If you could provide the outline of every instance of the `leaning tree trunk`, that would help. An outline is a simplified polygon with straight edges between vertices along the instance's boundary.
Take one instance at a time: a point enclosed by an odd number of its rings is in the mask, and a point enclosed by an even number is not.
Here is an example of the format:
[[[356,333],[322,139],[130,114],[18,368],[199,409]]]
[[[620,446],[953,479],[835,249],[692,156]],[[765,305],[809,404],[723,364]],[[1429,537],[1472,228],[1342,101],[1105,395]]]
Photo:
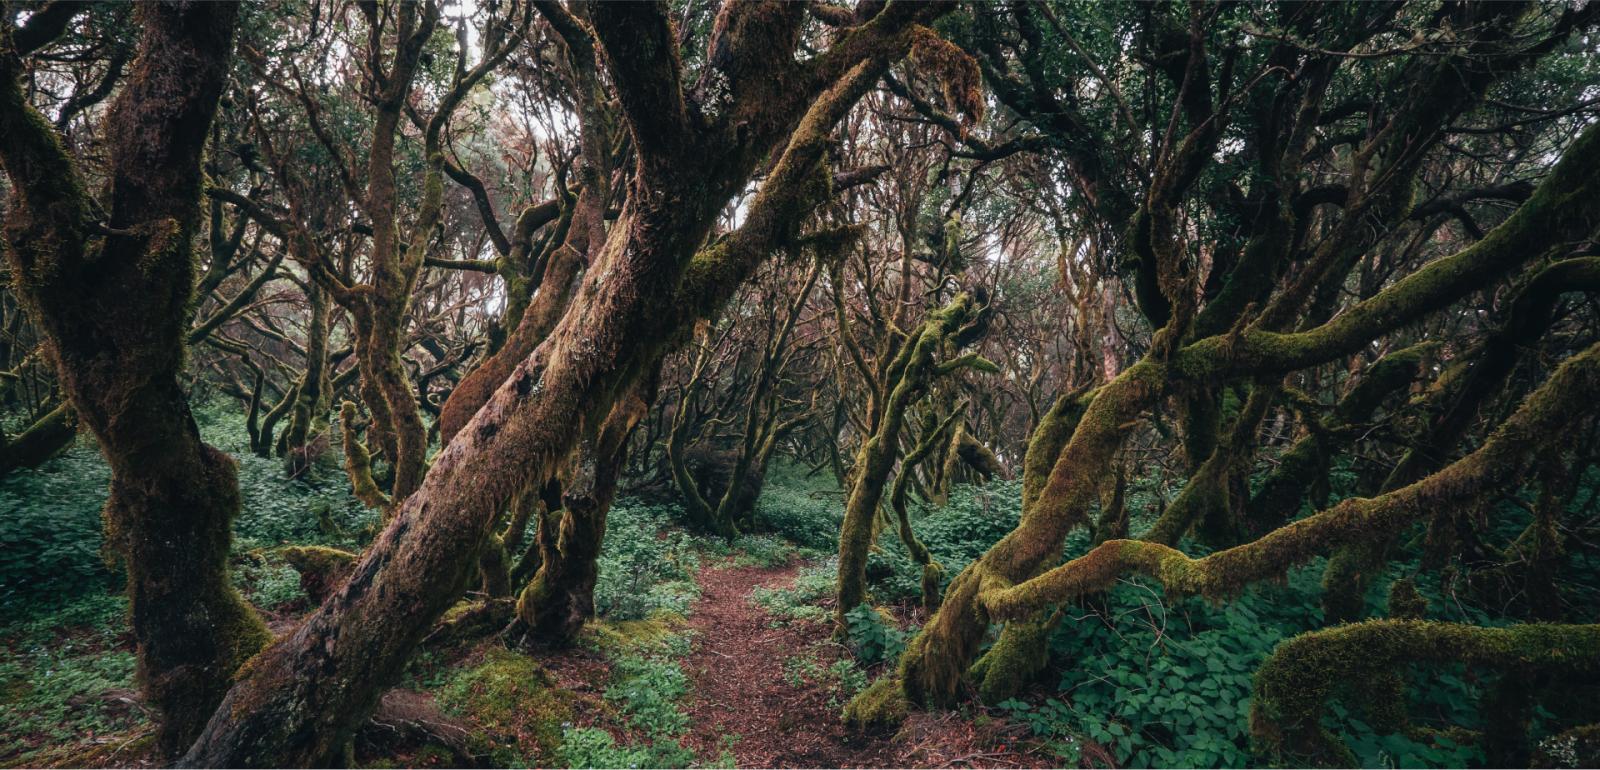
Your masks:
[[[885,483],[899,456],[900,435],[908,407],[925,392],[933,379],[968,366],[990,372],[998,371],[995,365],[972,353],[941,362],[934,359],[949,345],[957,349],[981,336],[987,321],[987,306],[970,294],[961,293],[944,308],[931,313],[926,321],[908,338],[888,370],[888,380],[893,383],[874,433],[864,442],[855,466],[854,479],[841,528],[838,574],[838,600],[835,621],[840,633],[846,628],[845,615],[866,600],[866,565],[868,554],[877,533],[873,525],[885,492]]]
[[[558,646],[569,644],[588,619],[594,616],[594,590],[598,577],[598,556],[604,540],[607,513],[615,496],[620,475],[626,459],[627,438],[638,421],[648,412],[648,400],[634,393],[617,404],[595,436],[584,439],[567,463],[569,469],[562,481],[561,510],[552,514],[545,525],[538,528],[540,566],[518,598],[513,634],[529,635],[543,644]],[[652,391],[648,383],[641,383],[640,392]]]
[[[5,228],[12,276],[48,338],[62,384],[82,422],[94,432],[113,471],[105,514],[109,546],[126,563],[141,686],[160,723],[157,743],[166,754],[179,753],[196,736],[230,685],[235,668],[269,639],[265,626],[229,583],[226,562],[239,495],[233,460],[202,442],[179,381],[194,273],[191,244],[198,222],[202,151],[223,85],[238,8],[235,4],[141,5],[141,47],[127,84],[106,119],[111,174],[109,235],[97,235],[87,183],[44,118],[27,103],[18,85],[15,57],[0,55],[0,155],[15,192]]]

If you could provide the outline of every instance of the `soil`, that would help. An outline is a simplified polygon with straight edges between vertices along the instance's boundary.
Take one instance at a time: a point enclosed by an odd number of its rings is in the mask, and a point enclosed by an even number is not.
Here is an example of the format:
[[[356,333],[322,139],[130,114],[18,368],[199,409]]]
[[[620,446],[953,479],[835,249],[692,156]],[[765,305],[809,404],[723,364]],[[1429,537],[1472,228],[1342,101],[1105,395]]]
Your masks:
[[[785,661],[796,656],[812,656],[821,670],[848,653],[832,641],[830,624],[792,621],[782,625],[749,598],[756,587],[782,587],[795,580],[797,565],[769,568],[726,565],[709,566],[699,577],[702,594],[688,616],[695,642],[683,667],[694,683],[688,706],[693,730],[685,742],[708,763],[730,750],[738,767],[1050,767],[1051,756],[1032,749],[1022,735],[1024,730],[983,713],[916,712],[897,733],[860,734],[847,728],[840,717],[842,694],[835,683],[804,678],[797,682],[785,674]]]

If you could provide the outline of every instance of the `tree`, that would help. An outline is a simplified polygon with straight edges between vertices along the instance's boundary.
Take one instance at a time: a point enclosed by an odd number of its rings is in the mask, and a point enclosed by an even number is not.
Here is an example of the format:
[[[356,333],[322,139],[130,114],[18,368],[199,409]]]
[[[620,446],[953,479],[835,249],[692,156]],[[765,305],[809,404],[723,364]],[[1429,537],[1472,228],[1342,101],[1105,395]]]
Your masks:
[[[269,640],[265,626],[229,583],[226,559],[239,497],[233,460],[201,441],[179,381],[195,278],[190,249],[199,222],[202,154],[227,70],[238,6],[231,3],[141,5],[139,49],[106,122],[109,188],[104,203],[92,194],[80,162],[68,153],[56,129],[26,100],[19,83],[25,57],[50,43],[78,10],[69,4],[50,5],[7,34],[0,62],[0,131],[7,135],[0,156],[14,192],[5,227],[6,254],[15,290],[24,298],[49,342],[48,351],[77,416],[96,436],[113,470],[111,496],[104,513],[111,547],[126,566],[141,686],[160,719],[159,745],[166,754],[180,753],[194,739],[232,681],[233,670]]]
[[[1394,9],[1365,7],[1336,27],[1322,26],[1304,5],[1247,23],[1277,45],[1248,52],[1227,43],[1222,8],[1192,7],[1185,22],[1152,7],[1130,20],[1149,77],[1142,81],[1107,73],[1046,5],[979,13],[981,32],[966,43],[986,66],[998,95],[1059,143],[1074,185],[1096,221],[1131,213],[1131,227],[1117,237],[1132,253],[1128,266],[1141,310],[1154,331],[1143,359],[1084,396],[1064,396],[1037,430],[1027,458],[1022,524],[952,583],[940,609],[906,651],[898,681],[885,680],[851,706],[853,720],[875,722],[902,693],[916,701],[946,703],[957,696],[989,620],[1011,621],[990,653],[972,671],[986,697],[1004,698],[1038,668],[1038,613],[1106,587],[1110,578],[1132,568],[1158,578],[1173,592],[1205,589],[1222,596],[1343,542],[1358,547],[1410,519],[1351,519],[1347,512],[1367,504],[1349,502],[1216,555],[1201,578],[1168,546],[1191,529],[1226,546],[1238,531],[1231,518],[1245,499],[1234,490],[1256,444],[1256,431],[1288,374],[1342,358],[1425,318],[1593,234],[1595,211],[1588,202],[1594,129],[1570,143],[1560,163],[1501,225],[1339,312],[1336,290],[1392,227],[1434,232],[1447,219],[1413,191],[1452,122],[1481,104],[1486,89],[1552,50],[1574,30],[1593,23],[1587,14],[1545,14],[1523,7],[1445,9],[1424,24],[1449,24],[1465,33],[1442,59],[1416,59],[1389,73],[1388,92],[1411,96],[1376,113],[1365,130],[1321,136],[1321,128],[1347,118],[1351,105],[1328,102],[1343,77],[1367,76],[1338,53],[1372,40]],[[1139,541],[1113,540],[1057,567],[1066,533],[1087,521],[1132,426],[1169,399],[1176,404],[1191,478],[1180,500]],[[1089,103],[1059,103],[1049,90],[1063,77],[1093,79],[1104,85],[1095,108],[1122,115],[1130,86],[1173,88],[1166,134],[1126,165],[1113,165],[1101,152],[1133,149],[1135,143],[1085,143],[1067,134],[1090,124]],[[1483,484],[1464,482],[1483,450],[1369,504],[1386,511],[1403,499],[1421,500],[1424,511],[1449,504],[1428,491],[1446,486],[1470,497],[1514,480],[1525,452],[1514,416],[1502,432],[1516,448],[1482,461]],[[1196,200],[1223,165],[1215,151],[1235,120],[1243,121],[1244,163],[1260,165],[1248,189]],[[1517,413],[1533,421],[1565,404],[1588,366],[1578,355]],[[1204,241],[1202,225],[1188,222],[1184,205],[1215,209],[1219,226],[1243,226],[1240,241]],[[1326,161],[1349,170],[1352,181],[1323,192],[1304,186],[1302,170]],[[1044,57],[1063,48],[1085,63],[1081,75],[1052,69]],[[1221,399],[1225,387],[1242,394],[1227,426]],[[1258,85],[1290,70],[1306,74],[1274,90]],[[1497,187],[1464,192],[1463,197],[1517,194]],[[1325,201],[1339,205],[1332,216],[1318,213]],[[1207,279],[1195,268],[1210,261]],[[1254,87],[1235,90],[1242,77]]]

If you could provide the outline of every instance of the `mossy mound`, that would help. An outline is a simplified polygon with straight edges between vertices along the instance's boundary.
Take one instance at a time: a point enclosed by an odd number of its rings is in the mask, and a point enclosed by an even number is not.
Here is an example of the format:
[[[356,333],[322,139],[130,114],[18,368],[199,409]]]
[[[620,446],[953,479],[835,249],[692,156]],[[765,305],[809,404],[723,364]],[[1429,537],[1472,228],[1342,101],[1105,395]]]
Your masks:
[[[610,656],[659,650],[678,638],[686,619],[674,613],[659,613],[648,619],[594,622],[587,627],[585,633],[586,640],[598,650]]]
[[[909,714],[909,702],[898,677],[886,676],[874,682],[854,698],[844,709],[843,720],[852,727],[861,730],[894,728],[902,724]]]
[[[304,546],[288,546],[277,549],[276,554],[300,573],[301,588],[313,602],[320,603],[342,584],[353,568],[358,557],[355,553],[331,547],[308,545]]]
[[[473,723],[480,730],[472,739],[473,753],[488,756],[493,766],[510,766],[516,763],[554,761],[561,743],[564,726],[572,723],[574,695],[556,687],[548,673],[532,658],[505,649],[491,649],[481,664],[458,672],[441,687],[437,697],[444,706]]]

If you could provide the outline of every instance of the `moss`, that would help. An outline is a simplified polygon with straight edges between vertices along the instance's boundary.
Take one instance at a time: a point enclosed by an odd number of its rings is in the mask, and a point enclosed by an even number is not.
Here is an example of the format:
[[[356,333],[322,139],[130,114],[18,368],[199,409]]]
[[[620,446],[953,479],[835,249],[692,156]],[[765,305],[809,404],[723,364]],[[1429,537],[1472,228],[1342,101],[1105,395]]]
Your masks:
[[[909,701],[898,677],[886,676],[879,679],[853,698],[845,707],[842,717],[847,724],[858,730],[869,730],[896,727],[904,721],[909,714]]]
[[[977,687],[980,698],[985,704],[994,705],[1014,697],[1046,667],[1050,650],[1049,641],[1062,616],[1058,611],[1045,617],[1007,623],[993,646],[970,668],[969,675]]]
[[[1409,578],[1402,578],[1394,581],[1391,585],[1388,600],[1388,615],[1390,619],[1401,620],[1421,620],[1426,616],[1428,608],[1427,599],[1420,594],[1413,579]]]
[[[382,491],[373,476],[371,456],[367,448],[357,437],[357,408],[353,402],[345,401],[341,407],[341,419],[344,451],[346,459],[346,469],[352,484],[353,493],[356,498],[369,507],[384,511],[386,519],[392,502]]]
[[[287,546],[277,550],[277,554],[300,574],[300,586],[314,602],[322,602],[346,578],[357,560],[358,555],[344,550],[321,546]]]
[[[1404,704],[1397,674],[1413,663],[1459,663],[1508,672],[1513,690],[1534,670],[1557,677],[1589,678],[1600,674],[1600,626],[1532,624],[1507,628],[1488,628],[1446,623],[1384,620],[1361,623],[1303,634],[1281,644],[1256,673],[1250,718],[1252,736],[1261,751],[1282,761],[1352,766],[1356,763],[1348,748],[1322,725],[1322,716],[1329,699],[1336,697],[1363,708],[1386,728],[1397,729],[1404,724]]]
[[[445,646],[490,635],[504,628],[514,615],[514,601],[505,597],[489,597],[480,600],[462,601],[446,611],[425,641],[431,645]]]
[[[1326,621],[1330,623],[1350,622],[1361,618],[1366,610],[1366,596],[1373,581],[1387,566],[1386,543],[1363,542],[1354,544],[1337,549],[1328,560],[1322,580],[1323,594],[1322,604]]]
[[[532,658],[508,650],[496,648],[489,651],[483,663],[457,673],[440,688],[439,697],[443,705],[473,722],[482,731],[472,739],[474,754],[487,754],[500,764],[524,756],[554,759],[562,738],[563,724],[572,722],[575,696],[555,686],[549,674]]]
[[[620,655],[662,648],[680,633],[686,622],[682,616],[672,613],[661,613],[648,619],[592,622],[585,630],[585,640],[596,649],[614,657]]]

